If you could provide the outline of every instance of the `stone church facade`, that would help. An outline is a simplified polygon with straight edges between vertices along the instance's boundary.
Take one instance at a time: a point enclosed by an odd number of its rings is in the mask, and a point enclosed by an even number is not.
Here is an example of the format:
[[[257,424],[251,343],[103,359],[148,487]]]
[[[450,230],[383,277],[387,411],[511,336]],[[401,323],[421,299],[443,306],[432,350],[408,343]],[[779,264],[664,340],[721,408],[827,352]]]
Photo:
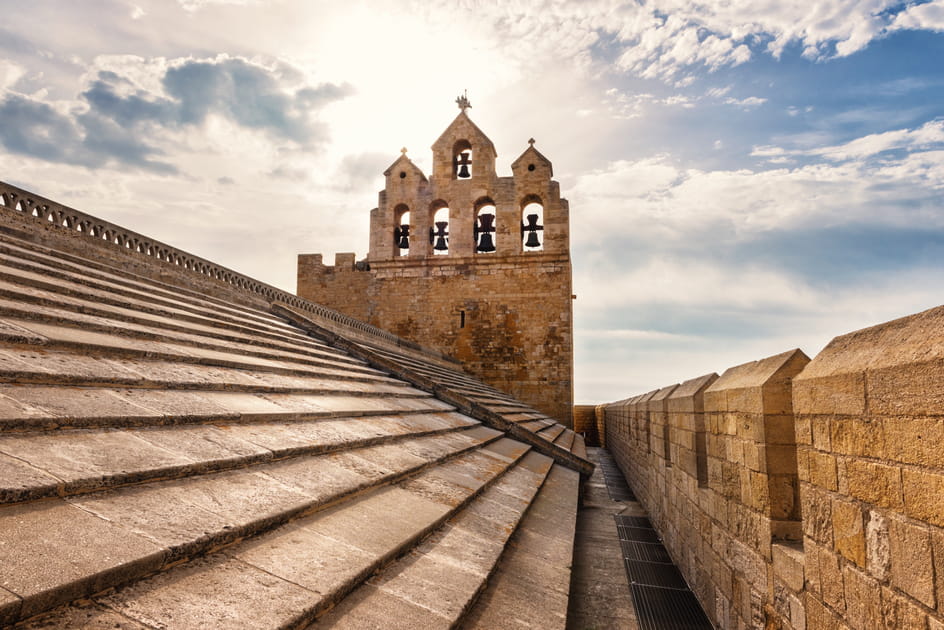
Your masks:
[[[460,113],[433,144],[433,169],[429,178],[403,153],[384,173],[386,183],[377,207],[371,211],[369,255],[357,263],[353,253],[338,253],[334,266],[325,265],[319,253],[298,256],[298,295],[459,359],[470,373],[566,424],[571,424],[573,372],[572,274],[569,247],[569,207],[553,177],[552,163],[534,147],[534,140],[511,165],[512,177],[500,177],[496,172],[496,150],[491,140],[473,123],[466,111],[468,100],[459,97]]]

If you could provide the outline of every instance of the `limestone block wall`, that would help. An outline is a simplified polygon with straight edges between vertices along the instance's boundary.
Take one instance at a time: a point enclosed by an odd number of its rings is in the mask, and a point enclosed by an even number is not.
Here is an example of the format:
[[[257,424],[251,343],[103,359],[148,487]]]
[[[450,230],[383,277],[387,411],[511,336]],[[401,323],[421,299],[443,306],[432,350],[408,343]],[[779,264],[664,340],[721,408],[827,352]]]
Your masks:
[[[388,261],[371,261],[369,267],[355,263],[353,254],[338,254],[334,267],[324,265],[319,254],[299,256],[297,295],[459,359],[469,372],[570,427],[573,401],[573,361],[571,268],[568,254],[536,252],[521,255],[458,257],[454,256],[404,257]]]
[[[609,447],[662,537],[664,543],[713,622],[720,628],[763,628],[767,615],[765,605],[773,600],[774,548],[800,539],[797,487],[796,448],[792,425],[791,380],[810,361],[802,352],[796,350],[728,369],[721,377],[713,373],[606,406],[605,427]]]
[[[882,627],[944,629],[944,306],[834,339],[796,380],[794,387],[803,523],[806,581],[806,613],[809,628]]]
[[[605,434],[605,429],[606,405],[601,404],[594,407],[594,411],[596,430],[599,446],[606,447]]]
[[[601,407],[606,441],[640,501],[650,513],[663,541],[713,622],[720,628],[762,628],[766,630],[901,629],[944,630],[944,306],[836,338],[811,362],[799,349],[729,369],[719,377],[709,375]]]
[[[573,409],[573,430],[584,435],[586,446],[599,446],[599,440],[597,431],[596,414],[596,406],[590,405],[575,405]]]

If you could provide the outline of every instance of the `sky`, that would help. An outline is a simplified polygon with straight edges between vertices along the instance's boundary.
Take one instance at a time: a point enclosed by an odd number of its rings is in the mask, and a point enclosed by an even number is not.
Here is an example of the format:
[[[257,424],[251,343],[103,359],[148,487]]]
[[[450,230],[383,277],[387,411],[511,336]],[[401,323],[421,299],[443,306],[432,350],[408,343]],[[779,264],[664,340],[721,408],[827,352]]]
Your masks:
[[[497,146],[499,175],[510,175],[510,164],[534,137],[570,202],[575,308],[575,402],[612,401],[799,347],[812,357],[834,336],[944,304],[944,0],[893,2],[882,0],[664,0],[346,1],[319,0],[0,0],[0,179],[155,238],[293,292],[298,253],[367,253],[369,213],[383,184],[382,172],[407,146],[411,159],[429,174],[432,143],[457,114],[455,97],[468,89],[472,118]]]

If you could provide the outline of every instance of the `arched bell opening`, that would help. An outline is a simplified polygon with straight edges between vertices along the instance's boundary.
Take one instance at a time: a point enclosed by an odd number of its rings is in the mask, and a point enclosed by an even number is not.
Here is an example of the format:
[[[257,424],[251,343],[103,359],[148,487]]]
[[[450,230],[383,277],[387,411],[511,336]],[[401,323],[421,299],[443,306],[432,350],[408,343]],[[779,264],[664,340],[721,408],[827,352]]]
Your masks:
[[[429,237],[434,255],[446,255],[449,251],[449,207],[443,202],[436,202],[431,209],[432,217],[432,227],[430,228]]]
[[[496,207],[490,199],[485,199],[475,204],[476,211],[473,229],[475,246],[475,253],[493,253],[496,251],[497,211]]]
[[[410,242],[410,215],[409,208],[404,204],[398,204],[394,209],[394,217],[395,217],[393,234],[395,255],[402,256],[409,254]]]
[[[467,140],[462,139],[457,141],[454,145],[453,150],[453,179],[467,179],[471,178],[472,153],[472,144]]]
[[[525,199],[522,203],[522,221],[521,225],[522,243],[522,248],[524,252],[543,251],[544,247],[544,228],[543,205],[539,198],[532,196]]]

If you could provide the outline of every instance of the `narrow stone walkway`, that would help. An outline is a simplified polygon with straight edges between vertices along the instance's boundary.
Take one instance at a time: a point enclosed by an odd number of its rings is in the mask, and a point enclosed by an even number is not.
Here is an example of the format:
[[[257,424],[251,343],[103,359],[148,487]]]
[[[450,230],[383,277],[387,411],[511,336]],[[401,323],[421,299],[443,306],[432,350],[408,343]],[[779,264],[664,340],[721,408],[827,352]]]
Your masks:
[[[609,466],[615,466],[608,452],[599,448],[588,448],[588,458],[596,464],[593,475],[584,482],[577,520],[570,600],[567,628],[571,630],[638,630],[639,626],[632,601],[614,516],[621,515],[645,517],[646,513],[628,490],[611,499],[604,474]]]
[[[578,513],[567,630],[712,630],[710,624],[653,530],[644,509],[637,501],[608,451],[600,448],[588,448],[588,457],[597,465],[592,477],[584,482],[580,509]]]

